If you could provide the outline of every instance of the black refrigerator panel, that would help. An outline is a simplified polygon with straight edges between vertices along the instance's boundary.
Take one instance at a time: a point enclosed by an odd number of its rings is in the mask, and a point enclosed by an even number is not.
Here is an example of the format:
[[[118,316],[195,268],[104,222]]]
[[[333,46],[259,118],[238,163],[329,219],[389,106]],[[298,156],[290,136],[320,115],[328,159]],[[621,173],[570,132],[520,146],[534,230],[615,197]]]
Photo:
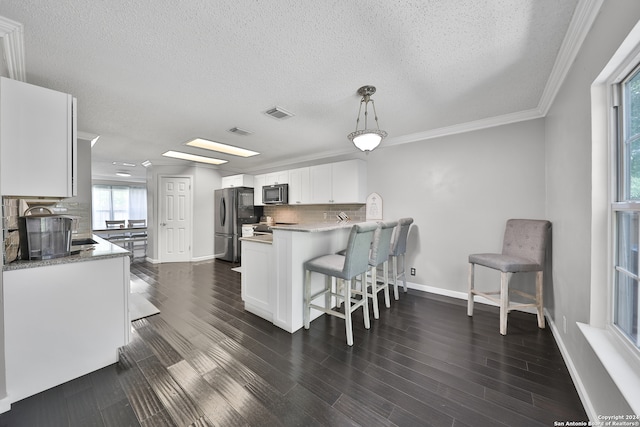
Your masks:
[[[256,214],[254,204],[254,189],[252,188],[241,187],[234,189],[236,190],[237,216],[238,219],[237,226],[241,228],[242,224],[250,224],[259,222],[259,218]]]

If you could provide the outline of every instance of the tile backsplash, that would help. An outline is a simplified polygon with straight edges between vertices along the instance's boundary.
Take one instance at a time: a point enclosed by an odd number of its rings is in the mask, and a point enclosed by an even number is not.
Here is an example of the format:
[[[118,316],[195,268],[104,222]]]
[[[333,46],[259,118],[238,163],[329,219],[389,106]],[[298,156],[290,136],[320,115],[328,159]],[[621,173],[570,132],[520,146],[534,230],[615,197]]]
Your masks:
[[[16,259],[19,245],[18,226],[18,217],[24,213],[21,212],[20,199],[14,198],[2,197],[2,219],[3,259],[5,264]],[[74,202],[69,199],[63,199],[53,204],[46,206],[52,210],[54,214],[67,215],[77,218],[77,222],[75,226],[74,234],[81,235],[91,235],[91,204]]]
[[[284,223],[307,223],[336,222],[338,213],[342,212],[346,213],[352,221],[364,221],[366,217],[366,205],[362,204],[329,204],[325,205],[270,205],[264,206],[264,216],[269,216],[273,217],[275,222]]]

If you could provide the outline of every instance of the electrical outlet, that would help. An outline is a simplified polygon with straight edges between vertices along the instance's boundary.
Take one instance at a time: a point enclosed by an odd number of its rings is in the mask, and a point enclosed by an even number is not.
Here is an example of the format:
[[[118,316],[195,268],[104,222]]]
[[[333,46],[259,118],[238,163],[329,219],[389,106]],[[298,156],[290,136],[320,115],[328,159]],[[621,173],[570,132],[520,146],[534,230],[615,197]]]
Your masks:
[[[410,270],[410,274],[411,276],[415,276],[416,272],[416,269],[415,268],[411,268]]]

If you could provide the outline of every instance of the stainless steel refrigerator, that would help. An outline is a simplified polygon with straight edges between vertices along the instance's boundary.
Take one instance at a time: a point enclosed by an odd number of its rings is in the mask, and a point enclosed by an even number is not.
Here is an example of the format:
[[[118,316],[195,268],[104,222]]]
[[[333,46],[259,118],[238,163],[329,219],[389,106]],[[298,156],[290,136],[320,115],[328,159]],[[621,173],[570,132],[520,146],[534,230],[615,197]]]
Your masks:
[[[243,224],[247,224],[258,223],[259,217],[254,206],[254,189],[246,187],[235,187],[215,190],[215,222],[214,253],[216,258],[232,262],[240,262],[240,245],[241,229]]]

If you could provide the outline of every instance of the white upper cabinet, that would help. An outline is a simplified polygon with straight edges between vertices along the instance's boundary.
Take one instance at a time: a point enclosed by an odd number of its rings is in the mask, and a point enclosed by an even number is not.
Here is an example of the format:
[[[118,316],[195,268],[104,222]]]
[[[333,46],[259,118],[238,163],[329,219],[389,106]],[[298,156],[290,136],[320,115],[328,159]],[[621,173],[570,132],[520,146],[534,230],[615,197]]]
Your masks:
[[[239,175],[235,175],[223,177],[221,181],[222,188],[243,187],[254,187],[254,178],[252,175],[240,174]]]
[[[307,204],[311,202],[310,175],[310,167],[305,167],[303,168],[294,169],[289,171],[289,184],[288,192],[289,204]]]
[[[310,177],[311,199],[310,203],[318,204],[331,203],[366,203],[366,163],[361,160],[351,160],[310,167]]]
[[[265,174],[265,183],[262,185],[288,184],[289,180],[289,170],[274,172]]]
[[[0,194],[8,196],[72,197],[77,194],[77,184],[74,179],[77,175],[76,124],[75,99],[70,95],[18,81],[1,77],[0,82]]]
[[[265,184],[266,179],[266,175],[254,175],[254,205],[259,206],[263,206],[264,204],[262,201],[262,188]]]

